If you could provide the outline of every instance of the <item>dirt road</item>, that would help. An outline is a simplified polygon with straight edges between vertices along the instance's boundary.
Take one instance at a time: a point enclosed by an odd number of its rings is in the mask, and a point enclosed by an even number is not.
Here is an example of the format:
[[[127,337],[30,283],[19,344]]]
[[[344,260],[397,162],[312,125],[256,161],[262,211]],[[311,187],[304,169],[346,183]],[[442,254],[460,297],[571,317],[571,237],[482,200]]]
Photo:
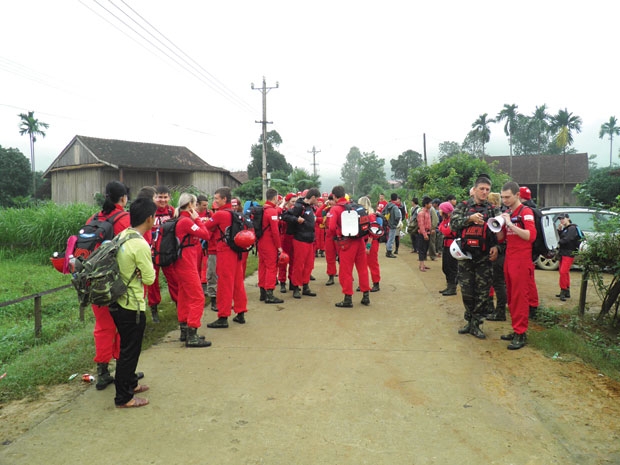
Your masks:
[[[250,307],[246,325],[233,324],[226,330],[201,329],[214,344],[208,349],[185,349],[177,340],[175,331],[160,344],[142,354],[139,368],[146,373],[150,406],[124,411],[113,408],[113,387],[100,392],[90,386],[74,397],[70,390],[38,407],[52,410],[43,421],[19,435],[19,406],[1,413],[3,425],[16,425],[13,430],[2,429],[6,445],[0,445],[0,465],[110,463],[159,464],[281,464],[390,464],[529,464],[620,464],[620,389],[616,383],[575,361],[548,358],[530,348],[510,352],[498,337],[511,329],[508,323],[484,323],[488,338],[482,341],[456,332],[463,319],[460,297],[443,297],[436,292],[445,284],[439,262],[430,262],[427,274],[417,271],[417,257],[403,250],[397,259],[382,258],[381,292],[371,294],[371,306],[360,306],[361,294],[354,295],[354,309],[337,309],[333,304],[341,299],[339,286],[324,287],[324,259],[317,259],[312,286],[320,295],[294,300],[289,291],[282,306],[259,304],[255,277],[247,278]],[[536,271],[542,301],[556,300],[557,273]],[[203,322],[209,322],[215,314],[206,310]]]

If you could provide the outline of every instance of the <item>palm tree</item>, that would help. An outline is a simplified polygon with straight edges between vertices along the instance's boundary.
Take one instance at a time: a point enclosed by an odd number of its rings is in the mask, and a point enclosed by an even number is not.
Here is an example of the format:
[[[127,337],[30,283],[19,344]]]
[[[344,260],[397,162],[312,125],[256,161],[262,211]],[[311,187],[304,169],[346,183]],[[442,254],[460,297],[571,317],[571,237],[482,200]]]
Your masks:
[[[608,122],[602,124],[600,129],[599,138],[602,139],[605,135],[609,135],[610,145],[610,168],[612,165],[612,157],[613,139],[614,135],[620,135],[620,126],[617,125],[618,122],[615,116],[611,116]]]
[[[472,124],[473,132],[481,144],[482,148],[482,154],[481,158],[483,158],[485,154],[484,151],[485,144],[490,141],[490,137],[491,131],[488,124],[495,122],[493,119],[487,119],[488,113],[483,113],[485,114],[480,115],[476,121]]]
[[[31,162],[31,167],[33,175],[33,199],[36,193],[35,157],[34,150],[34,144],[36,141],[36,136],[40,135],[45,138],[46,133],[42,130],[48,128],[49,124],[41,122],[34,117],[34,111],[30,111],[26,114],[22,113],[18,115],[21,119],[20,130],[20,135],[28,134],[30,140]]]
[[[555,142],[558,147],[562,149],[563,159],[563,190],[562,194],[563,202],[564,203],[566,187],[565,176],[566,178],[566,150],[568,146],[572,145],[573,141],[573,131],[580,134],[581,130],[582,121],[579,116],[574,115],[565,108],[564,110],[559,110],[557,115],[551,117],[550,131],[554,136]]]
[[[531,126],[534,131],[536,135],[536,140],[538,152],[539,156],[541,153],[544,140],[544,136],[549,132],[549,126],[550,116],[547,112],[547,108],[546,104],[542,104],[544,105],[537,106],[534,112],[530,121]]]
[[[515,104],[509,105],[505,103],[503,108],[496,117],[496,122],[499,123],[503,120],[505,120],[504,131],[505,135],[509,137],[510,164],[509,171],[509,175],[513,174],[512,173],[512,163],[513,149],[512,138],[517,128],[517,123],[518,115],[517,108],[519,107]]]

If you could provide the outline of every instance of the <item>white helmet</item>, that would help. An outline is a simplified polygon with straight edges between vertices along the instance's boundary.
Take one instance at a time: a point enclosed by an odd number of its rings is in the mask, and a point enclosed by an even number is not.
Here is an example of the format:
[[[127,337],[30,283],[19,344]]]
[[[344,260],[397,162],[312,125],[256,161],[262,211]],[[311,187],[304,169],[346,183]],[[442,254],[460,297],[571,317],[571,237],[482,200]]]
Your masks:
[[[457,237],[452,243],[450,247],[450,252],[453,257],[458,260],[472,259],[471,253],[467,252],[463,252],[461,248],[461,239]]]

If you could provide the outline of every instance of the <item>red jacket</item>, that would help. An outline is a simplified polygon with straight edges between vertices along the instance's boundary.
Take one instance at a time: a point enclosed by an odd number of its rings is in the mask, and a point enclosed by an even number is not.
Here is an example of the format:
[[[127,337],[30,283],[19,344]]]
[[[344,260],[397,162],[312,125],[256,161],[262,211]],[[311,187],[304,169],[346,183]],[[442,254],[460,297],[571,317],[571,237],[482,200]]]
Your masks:
[[[271,241],[276,249],[281,248],[281,244],[279,228],[280,216],[278,209],[272,202],[266,201],[263,208],[263,215],[262,222],[263,234],[260,240],[261,242],[265,240]]]

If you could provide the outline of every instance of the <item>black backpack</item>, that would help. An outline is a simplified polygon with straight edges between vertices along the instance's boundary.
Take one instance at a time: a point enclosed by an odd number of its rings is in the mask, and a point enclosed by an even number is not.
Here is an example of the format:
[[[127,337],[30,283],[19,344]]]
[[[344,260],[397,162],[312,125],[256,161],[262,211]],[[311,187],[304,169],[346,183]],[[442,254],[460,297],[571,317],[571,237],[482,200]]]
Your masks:
[[[241,254],[249,251],[252,249],[253,245],[247,248],[238,247],[234,240],[238,233],[245,230],[252,230],[256,234],[254,230],[253,222],[243,214],[239,212],[231,210],[226,210],[231,213],[231,219],[232,217],[231,225],[222,232],[220,228],[221,237],[230,248],[241,256]]]
[[[363,237],[369,234],[370,223],[370,219],[368,215],[367,211],[363,206],[358,204],[354,202],[351,202],[343,205],[345,209],[342,213],[353,211],[357,213],[358,227],[357,234],[348,236],[358,238]]]
[[[84,259],[88,258],[104,241],[113,239],[114,235],[114,225],[121,215],[130,215],[125,211],[121,211],[105,219],[101,219],[101,213],[96,214],[88,223],[81,228],[77,235],[77,239],[73,253],[74,257],[81,257]]]
[[[152,251],[153,265],[164,267],[172,265],[182,254],[182,249],[190,245],[190,237],[188,233],[180,242],[176,235],[176,228],[179,218],[175,218],[158,225],[153,232]]]
[[[266,229],[267,228],[263,229],[263,225],[264,207],[259,205],[254,205],[249,208],[248,216],[252,223],[256,238],[257,241],[262,237]]]

